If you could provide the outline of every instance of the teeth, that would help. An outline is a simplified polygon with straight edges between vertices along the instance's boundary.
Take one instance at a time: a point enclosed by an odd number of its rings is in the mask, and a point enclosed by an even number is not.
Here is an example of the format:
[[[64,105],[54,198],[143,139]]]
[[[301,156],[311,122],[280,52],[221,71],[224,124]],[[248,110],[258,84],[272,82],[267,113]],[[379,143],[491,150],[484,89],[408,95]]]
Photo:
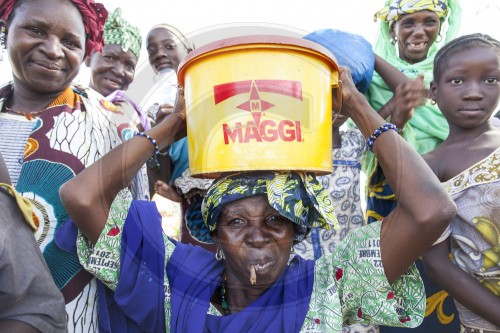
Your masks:
[[[260,264],[256,264],[252,266],[254,266],[256,270],[262,270],[268,267],[273,263],[269,262],[268,263]]]

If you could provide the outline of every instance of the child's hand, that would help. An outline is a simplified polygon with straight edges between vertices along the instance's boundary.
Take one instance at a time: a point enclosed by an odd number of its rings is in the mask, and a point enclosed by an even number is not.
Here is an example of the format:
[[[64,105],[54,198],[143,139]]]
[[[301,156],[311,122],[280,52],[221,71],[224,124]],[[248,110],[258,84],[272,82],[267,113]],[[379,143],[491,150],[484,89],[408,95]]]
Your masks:
[[[184,94],[184,90],[181,88],[179,88],[177,93],[175,105],[165,104],[161,104],[156,116],[156,123],[158,123],[173,113],[176,113],[182,120],[186,120],[186,112]]]
[[[159,123],[173,112],[174,106],[169,104],[163,104],[159,106],[159,109],[156,115],[156,123]]]
[[[393,100],[393,106],[391,116],[391,122],[395,124],[399,128],[403,128],[406,123],[412,118],[414,112],[414,108],[425,104],[426,97],[428,92],[424,85],[423,76],[419,76],[415,79],[409,79],[400,84],[396,88]]]
[[[166,104],[161,105],[156,118],[157,124],[165,119],[170,116],[173,115],[181,119],[181,122],[177,128],[177,130],[173,132],[175,136],[174,140],[179,140],[187,135],[186,120],[186,109],[184,96],[184,92],[182,88],[179,88],[176,99],[175,105],[173,106]]]

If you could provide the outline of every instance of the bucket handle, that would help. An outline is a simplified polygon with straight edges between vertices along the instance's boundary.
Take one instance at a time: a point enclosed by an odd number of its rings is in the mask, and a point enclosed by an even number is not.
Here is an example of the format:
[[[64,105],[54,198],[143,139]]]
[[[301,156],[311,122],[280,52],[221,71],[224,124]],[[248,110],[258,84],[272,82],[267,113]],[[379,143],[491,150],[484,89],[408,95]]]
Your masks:
[[[338,82],[338,87],[337,85],[338,90],[337,95],[340,102],[339,101],[339,106],[338,111],[339,112],[335,113],[335,117],[332,121],[332,125],[333,123],[341,113],[343,105],[343,97],[342,92],[343,88],[343,84],[342,80],[339,79]],[[339,95],[340,93],[340,97]]]

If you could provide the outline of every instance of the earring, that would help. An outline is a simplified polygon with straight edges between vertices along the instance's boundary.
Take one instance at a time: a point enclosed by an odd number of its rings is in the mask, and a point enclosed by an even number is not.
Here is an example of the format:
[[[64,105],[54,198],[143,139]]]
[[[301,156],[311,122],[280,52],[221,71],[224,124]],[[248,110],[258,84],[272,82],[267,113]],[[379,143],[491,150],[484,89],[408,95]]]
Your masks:
[[[440,43],[442,41],[442,37],[439,33],[435,40],[435,43]]]
[[[430,104],[432,105],[436,105],[437,103],[435,99],[433,98],[430,99]]]
[[[219,246],[221,245],[218,245],[217,248],[215,255],[215,259],[218,261],[222,261],[221,260],[225,259],[225,256],[222,249]]]
[[[395,36],[390,40],[392,41],[390,41],[392,45],[395,45],[397,42],[397,36]]]
[[[6,30],[4,25],[2,25],[0,31],[0,61],[3,61],[6,47]]]
[[[293,244],[291,247],[291,254],[294,254],[295,253]]]

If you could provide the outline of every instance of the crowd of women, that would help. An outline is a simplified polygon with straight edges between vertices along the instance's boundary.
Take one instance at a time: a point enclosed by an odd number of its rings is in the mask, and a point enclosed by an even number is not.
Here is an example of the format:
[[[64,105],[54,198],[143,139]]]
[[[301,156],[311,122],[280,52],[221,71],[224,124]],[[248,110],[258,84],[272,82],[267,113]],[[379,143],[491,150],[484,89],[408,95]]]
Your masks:
[[[500,126],[496,117],[500,95],[500,42],[480,33],[457,37],[461,14],[459,0],[388,0],[374,18],[381,21],[380,37],[374,46],[349,33],[342,42],[358,43],[354,52],[343,56],[335,47],[340,31],[328,29],[303,37],[329,49],[337,58],[343,88],[335,102],[342,101],[340,113],[334,112],[332,143],[332,174],[323,177],[300,171],[269,170],[228,173],[213,181],[190,176],[186,135],[186,108],[183,88],[174,84],[175,99],[164,97],[165,72],[175,70],[194,46],[179,30],[162,23],[150,30],[145,41],[151,67],[160,78],[146,105],[140,105],[125,94],[135,74],[142,43],[141,32],[123,17],[133,13],[111,12],[92,0],[0,0],[1,46],[11,62],[13,79],[0,89],[0,332],[379,332],[419,327],[422,332],[500,332],[500,205],[498,199],[500,179]],[[165,234],[155,203],[149,199],[156,193],[182,204],[182,236],[176,241]],[[89,86],[72,84],[83,62],[91,69]],[[367,209],[363,212],[360,175],[367,174]],[[356,67],[356,51],[364,63]]]

